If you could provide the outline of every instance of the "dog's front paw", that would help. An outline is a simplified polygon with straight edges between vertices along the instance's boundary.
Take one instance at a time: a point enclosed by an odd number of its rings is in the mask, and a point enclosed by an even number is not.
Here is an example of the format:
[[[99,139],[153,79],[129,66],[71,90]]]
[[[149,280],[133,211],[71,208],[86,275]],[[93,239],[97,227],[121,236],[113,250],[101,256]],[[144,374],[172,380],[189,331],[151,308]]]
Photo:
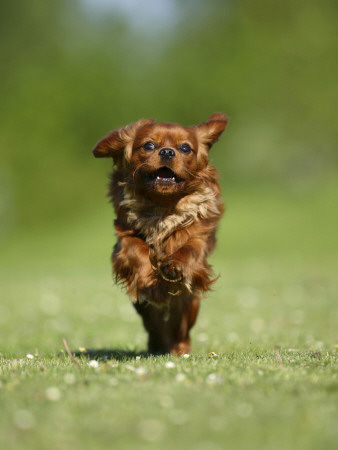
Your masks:
[[[178,262],[170,261],[172,262],[166,261],[161,261],[157,263],[157,265],[158,271],[163,279],[169,282],[178,282],[182,281],[183,277],[182,269],[179,263]]]

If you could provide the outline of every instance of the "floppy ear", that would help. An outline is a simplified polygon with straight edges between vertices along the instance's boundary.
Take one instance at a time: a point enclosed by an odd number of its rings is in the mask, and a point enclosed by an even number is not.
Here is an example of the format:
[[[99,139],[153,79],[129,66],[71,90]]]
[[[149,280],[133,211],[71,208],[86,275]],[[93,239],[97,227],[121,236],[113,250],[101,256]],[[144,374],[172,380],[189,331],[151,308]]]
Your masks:
[[[213,144],[217,141],[225,129],[228,123],[228,117],[223,113],[213,113],[209,118],[207,122],[203,122],[196,127],[197,138],[199,142],[198,159],[198,168],[201,169],[207,166],[208,162],[208,153]]]
[[[197,131],[198,137],[201,143],[206,145],[209,149],[219,138],[225,129],[228,123],[228,117],[223,113],[213,113],[209,118],[207,122],[203,122],[197,126]]]
[[[144,126],[153,123],[154,119],[141,119],[136,122],[112,131],[100,140],[92,151],[95,157],[112,157],[115,164],[119,164],[122,161],[123,157],[128,161],[130,160],[131,156],[133,142],[137,131]]]

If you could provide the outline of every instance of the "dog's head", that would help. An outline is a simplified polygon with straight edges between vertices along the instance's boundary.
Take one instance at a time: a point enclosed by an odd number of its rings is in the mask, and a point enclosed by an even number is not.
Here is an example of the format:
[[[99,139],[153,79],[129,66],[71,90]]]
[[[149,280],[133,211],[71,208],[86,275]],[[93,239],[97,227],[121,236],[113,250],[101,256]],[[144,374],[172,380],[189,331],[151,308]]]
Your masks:
[[[133,183],[146,194],[165,196],[176,195],[185,192],[190,183],[198,177],[198,173],[207,167],[209,150],[218,139],[227,125],[228,119],[224,113],[214,113],[207,121],[195,126],[182,126],[178,124],[162,122],[155,123],[153,119],[142,119],[130,125],[114,130],[97,143],[93,151],[94,157],[112,157],[118,169],[125,172],[125,179]]]

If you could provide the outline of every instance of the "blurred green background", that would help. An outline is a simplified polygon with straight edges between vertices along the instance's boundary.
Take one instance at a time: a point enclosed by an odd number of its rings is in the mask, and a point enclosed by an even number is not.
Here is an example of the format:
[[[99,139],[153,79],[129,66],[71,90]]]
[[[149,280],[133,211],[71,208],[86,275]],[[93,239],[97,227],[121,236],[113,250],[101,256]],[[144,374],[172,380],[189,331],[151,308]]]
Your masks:
[[[51,2],[18,0],[14,2],[2,2],[1,22],[0,143],[1,158],[0,185],[1,242],[15,241],[19,234],[43,233],[50,227],[65,227],[70,230],[78,221],[85,222],[103,208],[109,208],[104,198],[110,161],[94,161],[90,151],[99,138],[110,130],[143,117],[179,122],[186,125],[199,123],[215,111],[224,111],[232,118],[228,130],[212,153],[212,161],[219,169],[225,198],[230,210],[236,207],[230,196],[238,190],[251,196],[254,189],[258,196],[276,193],[300,208],[316,199],[319,207],[334,187],[337,170],[337,143],[336,108],[338,104],[336,42],[337,1],[280,2],[259,1],[184,1],[166,0],[145,2],[108,0],[58,1]],[[333,203],[324,217],[323,211],[314,209],[307,225],[324,234],[337,209]],[[282,219],[287,223],[287,206]]]
[[[338,103],[336,41],[337,2],[249,1],[155,1],[89,0],[44,2],[19,0],[2,4],[0,18],[2,57],[1,70],[0,141],[0,264],[5,296],[3,311],[8,320],[8,305],[24,301],[12,292],[13,283],[24,290],[25,280],[37,285],[48,276],[62,277],[63,270],[84,277],[104,274],[107,289],[111,288],[110,252],[115,239],[112,224],[113,212],[105,195],[111,160],[94,160],[91,150],[100,137],[110,130],[144,117],[195,125],[216,111],[224,111],[231,117],[230,125],[211,153],[211,161],[218,168],[227,211],[219,232],[219,241],[213,261],[225,287],[238,274],[240,284],[249,285],[253,268],[277,266],[287,282],[297,273],[322,285],[330,283],[337,266],[338,192],[336,107]],[[229,269],[239,263],[252,268],[229,275]]]

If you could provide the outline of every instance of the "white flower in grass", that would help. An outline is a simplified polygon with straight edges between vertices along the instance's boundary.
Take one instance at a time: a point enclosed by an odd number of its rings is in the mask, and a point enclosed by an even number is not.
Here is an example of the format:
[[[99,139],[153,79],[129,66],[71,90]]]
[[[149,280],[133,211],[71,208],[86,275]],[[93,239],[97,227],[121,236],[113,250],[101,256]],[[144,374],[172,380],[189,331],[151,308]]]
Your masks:
[[[99,365],[98,361],[94,360],[90,360],[88,363],[88,367],[89,366],[93,368],[98,368],[99,366]]]
[[[34,357],[32,354],[27,354],[26,357],[31,360],[35,358]]]
[[[168,369],[175,368],[176,366],[176,365],[173,361],[169,361],[165,363],[165,367]]]
[[[183,358],[186,359],[190,358],[190,354],[185,354],[184,353]]]
[[[135,369],[135,373],[139,376],[142,376],[146,374],[147,373],[147,369],[146,369],[142,367],[139,367]]]
[[[87,353],[87,349],[84,347],[79,347],[79,351],[82,353]]]

